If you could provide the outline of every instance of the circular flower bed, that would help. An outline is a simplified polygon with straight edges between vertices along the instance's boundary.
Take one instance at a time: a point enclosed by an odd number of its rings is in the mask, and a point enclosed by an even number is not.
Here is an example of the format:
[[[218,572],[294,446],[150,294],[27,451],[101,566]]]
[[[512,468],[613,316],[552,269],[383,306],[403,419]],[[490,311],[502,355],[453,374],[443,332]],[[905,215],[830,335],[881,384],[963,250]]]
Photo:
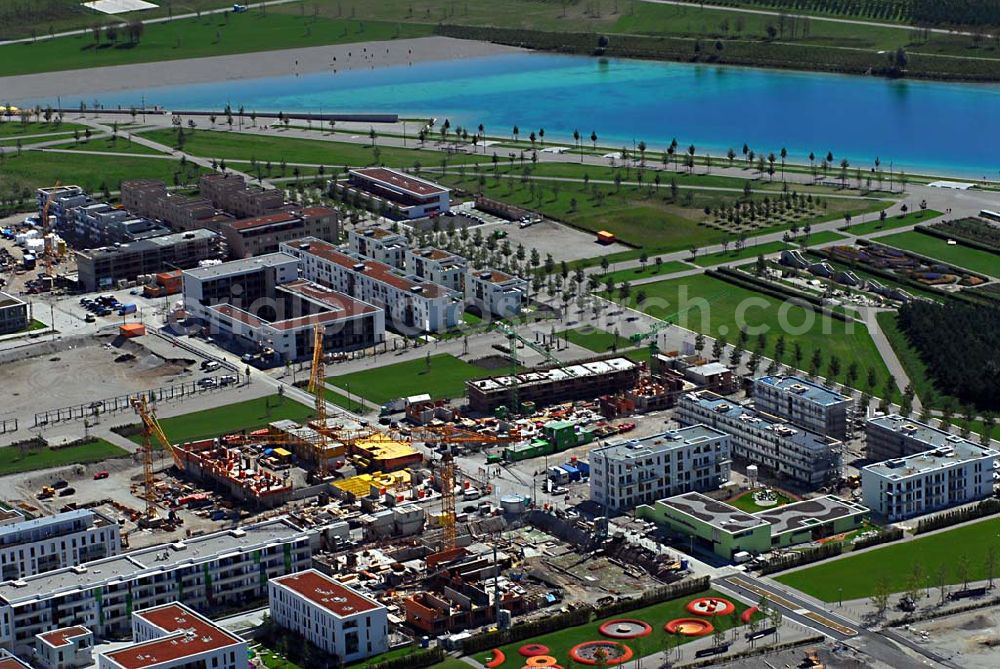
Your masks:
[[[531,657],[544,655],[548,655],[550,651],[548,647],[542,644],[528,644],[521,646],[518,650],[519,654],[525,657]]]
[[[525,663],[527,666],[536,668],[541,667],[550,667],[555,665],[557,661],[554,657],[547,655],[536,655],[528,658]]]
[[[634,619],[616,619],[607,622],[600,626],[599,631],[602,635],[613,638],[626,639],[648,636],[652,631],[652,627],[647,623],[643,621]]]
[[[633,656],[632,649],[621,643],[613,641],[588,641],[577,645],[570,649],[569,654],[574,661],[584,665],[593,666],[598,664],[598,654],[601,650],[605,653],[604,664],[608,666],[613,666],[629,661]]]
[[[672,620],[663,627],[668,633],[686,636],[704,636],[710,634],[714,631],[714,627],[708,620],[693,618],[682,618]]]
[[[726,599],[705,597],[696,599],[689,602],[685,607],[688,612],[695,615],[704,616],[719,616],[728,615],[734,612],[736,608],[734,604]]]
[[[493,669],[503,664],[506,660],[505,654],[498,648],[491,651],[491,659],[484,664],[489,669]]]

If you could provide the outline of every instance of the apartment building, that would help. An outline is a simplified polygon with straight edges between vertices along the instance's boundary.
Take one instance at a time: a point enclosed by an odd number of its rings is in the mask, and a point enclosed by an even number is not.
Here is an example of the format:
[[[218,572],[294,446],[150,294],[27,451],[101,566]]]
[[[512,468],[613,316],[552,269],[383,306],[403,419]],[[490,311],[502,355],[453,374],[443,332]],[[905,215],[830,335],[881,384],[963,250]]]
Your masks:
[[[48,206],[48,215],[54,219],[55,228],[62,226],[68,222],[70,211],[78,207],[90,204],[92,201],[88,194],[78,185],[63,185],[65,186],[44,187],[36,189],[36,204],[39,218]]]
[[[236,634],[227,631],[182,604],[173,603],[136,612],[132,616],[132,635],[134,643],[123,648],[101,652],[98,656],[98,669],[244,669],[247,665],[248,649],[246,641]]]
[[[699,424],[665,432],[652,436],[608,445],[590,450],[588,456],[590,467],[590,498],[611,513],[625,512],[641,504],[651,504],[657,500],[691,491],[709,491],[717,489],[728,481],[730,473],[730,435],[713,428]]]
[[[0,335],[24,331],[28,327],[30,318],[29,307],[27,303],[18,297],[0,291]]]
[[[268,585],[270,610],[273,621],[280,626],[300,635],[326,653],[340,657],[346,664],[388,651],[388,609],[372,599],[315,570],[311,569],[271,580]]]
[[[81,509],[0,526],[0,580],[4,581],[22,579],[46,572],[75,566],[85,562],[118,554],[121,550],[120,527],[116,521],[92,509]]]
[[[494,411],[498,406],[510,406],[516,384],[518,400],[522,402],[531,401],[541,405],[581,399],[591,399],[602,395],[619,393],[636,386],[640,375],[640,365],[627,358],[617,357],[550,369],[534,369],[512,376],[500,376],[466,381],[466,395],[473,411],[487,413]]]
[[[449,189],[438,184],[392,169],[380,167],[349,170],[349,184],[356,189],[366,192],[378,200],[378,209],[384,209],[388,215],[394,218],[410,220],[445,214],[450,210]]]
[[[404,235],[393,232],[376,224],[360,229],[348,231],[348,248],[355,253],[399,269],[405,269],[410,272],[409,268],[405,266],[405,259],[409,248],[407,239]]]
[[[326,207],[307,207],[299,209],[290,207],[284,210],[243,219],[219,221],[216,225],[219,232],[225,237],[234,258],[245,258],[258,255],[277,252],[281,243],[305,237],[314,237],[327,241],[337,241],[339,234],[339,219],[336,211]]]
[[[676,419],[686,425],[705,424],[730,435],[732,456],[750,464],[756,464],[777,477],[791,480],[806,488],[817,488],[837,481],[841,475],[842,442],[795,427],[778,418],[757,412],[732,402],[709,391],[699,391],[682,395],[677,406]]]
[[[266,255],[227,262],[221,264],[189,269],[182,272],[182,291],[186,310],[192,317],[205,320],[209,318],[208,309],[214,305],[227,304],[256,315],[262,313],[266,316],[277,316],[274,312],[264,313],[272,307],[272,300],[278,285],[289,283],[298,278],[298,262],[295,257],[284,253],[274,253]]]
[[[269,579],[310,568],[314,532],[302,530],[283,517],[251,525],[134,551],[11,581],[0,583],[0,646],[18,652],[31,649],[36,634],[61,627],[80,625],[90,629],[98,640],[119,638],[129,634],[131,611],[178,602],[204,612],[245,608],[264,600]]]
[[[80,285],[88,292],[110,288],[120,281],[134,281],[141,274],[154,274],[170,270],[194,268],[203,260],[222,260],[229,254],[225,241],[219,234],[205,229],[195,229],[189,231],[161,236],[125,244],[75,252]]]
[[[440,249],[430,247],[421,249],[405,249],[403,268],[407,273],[443,286],[455,291],[465,291],[465,276],[468,266],[468,261],[462,256]]]
[[[369,259],[359,254],[341,250],[328,242],[311,237],[281,244],[280,250],[298,258],[303,278],[327,287],[383,309],[386,315],[386,326],[406,333],[441,332],[456,327],[461,320],[464,305],[460,295],[444,287],[405,273],[387,264]]]
[[[0,647],[0,669],[33,669],[31,666],[24,662],[14,655]]]
[[[529,284],[526,280],[495,269],[472,269],[465,274],[465,288],[466,304],[476,308],[484,315],[492,314],[500,318],[506,318],[519,314],[528,294]]]
[[[201,176],[199,180],[199,191],[202,196],[210,200],[215,208],[222,210],[238,218],[249,218],[263,216],[277,211],[285,205],[282,189],[267,189],[247,184],[243,176],[231,173],[214,173]]]
[[[994,467],[1000,452],[973,443],[954,435],[948,435],[941,444],[929,450],[892,459],[866,466],[861,471],[863,501],[879,517],[887,522],[894,522],[972,502],[992,496]],[[928,441],[940,442],[935,434],[926,434]]]
[[[93,657],[94,637],[90,630],[81,626],[74,626],[44,632],[36,635],[35,653],[31,660],[41,669],[82,669],[86,667],[92,667],[94,663]]]
[[[898,414],[891,414],[870,418],[865,422],[866,445],[866,457],[875,462],[906,457],[938,448],[959,443],[976,444],[965,439],[917,420],[903,417]]]
[[[848,438],[849,415],[852,402],[849,397],[803,377],[802,376],[761,376],[754,380],[752,393],[755,409],[787,420],[793,424],[815,433],[843,440]]]
[[[192,197],[180,194],[173,194],[168,191],[165,182],[154,180],[132,180],[121,182],[121,201],[125,208],[138,215],[163,221],[176,230],[183,231],[199,228],[215,229],[212,226],[230,218],[219,214],[211,201],[203,197]]]
[[[66,224],[59,227],[59,232],[75,246],[81,248],[89,248],[131,242],[170,233],[169,228],[152,220],[134,214],[126,209],[103,202],[93,202],[69,210]]]

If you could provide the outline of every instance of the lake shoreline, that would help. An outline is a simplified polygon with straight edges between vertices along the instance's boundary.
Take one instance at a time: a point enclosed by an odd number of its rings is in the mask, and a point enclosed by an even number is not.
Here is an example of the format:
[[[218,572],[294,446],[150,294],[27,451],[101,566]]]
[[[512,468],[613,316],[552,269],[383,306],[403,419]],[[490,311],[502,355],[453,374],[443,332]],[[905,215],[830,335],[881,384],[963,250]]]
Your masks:
[[[432,36],[399,40],[355,43],[144,63],[0,77],[0,86],[4,103],[26,106],[59,96],[63,107],[75,107],[81,100],[90,108],[92,92],[115,93],[141,88],[256,79],[327,72],[334,73],[446,60],[452,60],[524,52],[520,47],[442,36]]]

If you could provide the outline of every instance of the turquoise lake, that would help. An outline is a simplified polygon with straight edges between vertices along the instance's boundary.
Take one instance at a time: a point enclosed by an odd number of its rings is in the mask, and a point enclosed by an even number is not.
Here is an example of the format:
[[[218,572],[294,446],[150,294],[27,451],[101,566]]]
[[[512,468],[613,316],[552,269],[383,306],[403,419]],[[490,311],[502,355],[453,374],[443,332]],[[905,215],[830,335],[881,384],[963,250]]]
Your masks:
[[[805,161],[810,151],[820,158],[831,150],[837,163],[847,157],[853,167],[870,168],[877,156],[885,169],[928,170],[966,176],[997,178],[1000,173],[1000,86],[899,80],[755,69],[528,53],[380,68],[372,70],[317,73],[276,78],[157,88],[92,96],[106,105],[136,106],[142,100],[171,109],[220,109],[227,103],[251,111],[394,112],[407,116],[430,116],[472,129],[482,123],[488,134],[508,135],[516,123],[524,140],[531,130],[545,129],[546,140],[567,140],[577,128],[586,139],[595,130],[601,144],[630,145],[643,139],[652,150],[662,150],[674,138],[685,148],[690,144],[721,156],[731,146],[740,154],[743,143],[763,154],[786,147],[792,160]]]

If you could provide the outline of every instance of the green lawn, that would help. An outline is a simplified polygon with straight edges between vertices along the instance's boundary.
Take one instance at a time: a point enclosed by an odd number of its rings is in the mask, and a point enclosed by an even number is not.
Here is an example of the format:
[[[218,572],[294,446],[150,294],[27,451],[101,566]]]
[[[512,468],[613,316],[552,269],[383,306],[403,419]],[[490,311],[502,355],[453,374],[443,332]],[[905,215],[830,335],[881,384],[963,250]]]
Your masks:
[[[844,235],[830,230],[810,234],[808,237],[802,235],[797,236],[790,241],[801,246],[807,247],[845,239]]]
[[[363,415],[370,411],[364,404],[356,400],[353,395],[350,399],[339,392],[329,389],[325,389],[325,396],[327,401],[356,414]]]
[[[298,422],[304,422],[313,415],[313,409],[287,397],[269,396],[190,413],[175,417],[162,419],[159,422],[167,438],[173,443],[180,443],[201,439],[211,438],[230,432],[259,429],[274,421],[288,419]],[[131,438],[138,443],[142,437],[135,436]]]
[[[556,333],[556,336],[589,350],[599,353],[610,352],[614,346],[617,350],[633,347],[627,337],[589,327],[588,331],[582,331],[578,329],[571,329]]]
[[[268,11],[266,16],[255,11],[239,14],[228,13],[147,25],[139,44],[128,44],[126,39],[120,39],[116,45],[109,45],[102,36],[101,46],[97,47],[91,33],[31,43],[0,46],[0,76],[170,60],[346,43],[390,40],[398,38],[426,36],[432,34],[432,26],[390,22],[343,20],[300,16],[297,9],[295,15]]]
[[[691,616],[684,607],[690,601],[698,597],[724,597],[736,605],[736,615],[742,613],[747,607],[737,600],[712,590],[698,594],[657,604],[609,618],[603,618],[587,624],[558,631],[532,638],[527,642],[542,644],[550,649],[549,655],[555,657],[560,666],[567,667],[575,665],[568,654],[571,648],[581,642],[605,639],[598,631],[601,624],[614,618],[625,618],[641,620],[653,627],[650,636],[627,640],[623,642],[632,649],[637,657],[642,657],[663,651],[667,638],[673,640],[674,645],[686,643],[696,638],[667,634],[663,628],[665,624],[673,619]],[[506,669],[518,669],[523,663],[524,659],[517,651],[526,641],[521,641],[499,647],[506,659],[499,667]],[[727,631],[732,629],[732,618],[714,617],[711,622]],[[474,656],[477,661],[484,663],[491,657],[491,653],[481,653]]]
[[[7,155],[0,161],[0,183],[18,183],[32,190],[39,187],[52,185],[57,181],[79,185],[89,192],[99,194],[103,184],[113,191],[118,189],[121,181],[131,179],[160,179],[169,184],[174,184],[175,173],[183,181],[183,174],[190,181],[195,181],[199,175],[208,171],[189,163],[182,172],[178,161],[172,161],[145,157],[101,156],[72,153],[48,153],[37,151],[24,151],[21,156]]]
[[[116,141],[111,138],[96,138],[89,141],[71,142],[50,147],[59,149],[76,151],[110,153],[126,153],[134,155],[165,155],[164,153],[134,142],[130,142],[124,136],[120,135]]]
[[[633,282],[640,280],[661,276],[692,269],[692,267],[686,263],[681,261],[667,261],[658,266],[653,262],[649,262],[645,270],[640,267],[613,271],[600,275],[600,279],[602,283],[609,277],[615,281],[616,285],[626,281]]]
[[[937,572],[943,566],[946,584],[962,583],[958,570],[958,557],[965,556],[968,560],[970,581],[987,579],[987,547],[996,545],[996,539],[1000,532],[1000,518],[992,518],[984,521],[831,561],[775,577],[782,583],[827,602],[865,598],[871,595],[877,583],[882,579],[886,580],[891,592],[901,592],[907,589],[914,565],[919,563],[923,576],[924,585],[937,586]]]
[[[0,138],[17,138],[17,136],[56,133],[64,132],[68,131],[71,135],[73,130],[79,130],[83,132],[86,126],[78,124],[65,122],[61,123],[31,122],[23,124],[18,120],[0,121]],[[0,106],[4,106],[1,101]]]
[[[937,259],[953,265],[996,277],[1000,277],[1000,255],[960,245],[949,245],[946,240],[916,231],[908,231],[875,239],[879,243],[910,251],[931,258]]]
[[[766,354],[771,355],[779,335],[784,333],[786,344],[783,363],[794,365],[793,351],[796,341],[802,346],[802,359],[798,366],[808,370],[814,351],[820,350],[822,357],[820,372],[825,375],[832,356],[837,356],[841,365],[841,380],[850,362],[858,362],[862,379],[868,366],[874,368],[880,383],[888,377],[888,371],[864,325],[859,323],[849,324],[796,305],[705,275],[686,277],[633,287],[628,302],[637,309],[636,300],[640,289],[646,293],[646,305],[642,310],[657,318],[667,319],[683,327],[712,336],[724,335],[729,343],[736,343],[740,325],[745,325],[750,335],[749,349],[756,343],[757,328],[763,328],[766,341]],[[741,323],[736,322],[739,308],[745,309]]]
[[[756,258],[760,255],[768,255],[780,252],[791,247],[783,242],[776,241],[755,245],[749,245],[741,249],[732,248],[726,251],[696,257],[693,262],[701,267],[706,267]]]
[[[183,150],[192,155],[218,159],[256,159],[267,177],[266,164],[269,160],[272,164],[271,176],[281,176],[280,162],[320,164],[325,165],[329,176],[341,171],[344,166],[365,166],[377,164],[408,168],[417,163],[427,166],[438,165],[445,159],[451,164],[475,162],[481,158],[464,154],[450,156],[441,152],[413,148],[387,147],[377,145],[284,137],[279,134],[261,135],[205,129],[185,130]],[[171,147],[178,148],[177,131],[170,129],[160,129],[139,133],[144,137]],[[286,176],[293,176],[293,170],[289,166]],[[252,167],[240,167],[251,173]]]
[[[491,376],[489,371],[447,354],[431,355],[429,359],[422,358],[342,375],[328,377],[326,382],[375,403],[382,404],[394,399],[425,393],[429,393],[434,399],[461,397],[464,393],[464,382],[469,379]]]
[[[923,211],[917,210],[906,214],[887,217],[884,223],[879,220],[877,216],[873,220],[848,226],[840,229],[855,235],[860,236],[915,224],[941,216],[941,212],[934,210],[927,210]]]
[[[755,513],[775,508],[775,506],[764,506],[758,505],[754,499],[754,493],[757,491],[749,491],[736,498],[730,500],[726,500],[726,503],[747,513]],[[773,491],[777,496],[777,506],[788,504],[793,500],[786,495],[777,491]]]
[[[112,458],[128,456],[128,452],[121,448],[102,439],[95,439],[89,443],[56,449],[48,448],[34,449],[22,451],[17,447],[12,446],[0,448],[0,476],[23,472],[75,464],[86,464]]]

